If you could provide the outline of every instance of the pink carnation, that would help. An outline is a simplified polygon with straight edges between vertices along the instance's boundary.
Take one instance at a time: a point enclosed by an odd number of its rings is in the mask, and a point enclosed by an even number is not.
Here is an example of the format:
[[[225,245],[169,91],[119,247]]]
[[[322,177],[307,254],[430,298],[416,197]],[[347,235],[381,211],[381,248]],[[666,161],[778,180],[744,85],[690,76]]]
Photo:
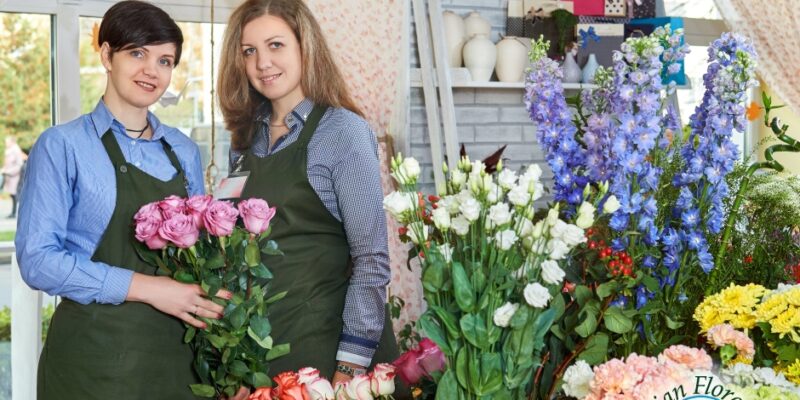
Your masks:
[[[713,361],[709,355],[704,350],[690,347],[683,345],[675,345],[665,349],[660,356],[683,365],[690,369],[712,370]]]
[[[213,200],[212,196],[208,195],[197,195],[189,198],[185,203],[185,213],[193,218],[193,220],[198,229],[204,229],[204,222],[203,215],[208,206]]]
[[[218,237],[231,235],[239,213],[230,201],[218,201],[214,200],[206,209],[204,215],[204,225],[210,234]]]
[[[729,345],[733,345],[737,350],[738,354],[745,358],[752,359],[755,354],[754,343],[745,333],[737,330],[731,324],[720,324],[714,326],[708,330],[707,335],[710,343],[716,348],[720,348]]]

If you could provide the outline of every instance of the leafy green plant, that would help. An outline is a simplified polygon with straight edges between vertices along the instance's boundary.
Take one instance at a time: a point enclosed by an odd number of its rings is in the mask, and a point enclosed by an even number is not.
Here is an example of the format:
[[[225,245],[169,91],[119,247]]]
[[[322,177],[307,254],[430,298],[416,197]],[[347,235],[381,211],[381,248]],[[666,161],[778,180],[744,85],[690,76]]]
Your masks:
[[[0,342],[9,341],[11,340],[11,309],[5,305],[0,311]],[[54,305],[47,305],[42,310],[42,342],[46,338],[52,316],[54,312]]]

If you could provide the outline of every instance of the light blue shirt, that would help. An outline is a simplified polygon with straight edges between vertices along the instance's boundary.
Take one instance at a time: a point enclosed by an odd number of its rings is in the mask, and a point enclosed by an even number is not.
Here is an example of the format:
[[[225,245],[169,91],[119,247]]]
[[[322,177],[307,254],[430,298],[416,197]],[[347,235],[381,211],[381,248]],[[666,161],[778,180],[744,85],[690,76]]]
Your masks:
[[[178,130],[161,124],[154,114],[148,113],[147,117],[153,130],[152,139],[134,139],[126,135],[123,125],[113,117],[101,99],[92,113],[83,115],[72,121],[49,128],[39,137],[29,156],[19,213],[15,245],[22,278],[31,287],[84,304],[92,302],[118,304],[125,300],[134,273],[130,270],[91,260],[115,209],[116,199],[116,181],[114,168],[100,139],[110,128],[128,162],[156,178],[165,181],[173,178],[177,172],[170,162],[159,139],[164,138],[177,156],[186,175],[189,195],[202,194],[204,190],[202,169],[198,147],[192,140]]]

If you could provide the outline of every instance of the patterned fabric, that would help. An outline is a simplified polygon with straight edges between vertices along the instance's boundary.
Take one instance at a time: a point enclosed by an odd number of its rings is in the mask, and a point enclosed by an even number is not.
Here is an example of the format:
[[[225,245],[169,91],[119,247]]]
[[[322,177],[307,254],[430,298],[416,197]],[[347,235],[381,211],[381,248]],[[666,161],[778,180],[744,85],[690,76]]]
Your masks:
[[[800,3],[796,0],[770,0],[765,7],[753,7],[753,2],[746,0],[715,0],[717,7],[731,30],[749,37],[757,50],[758,58],[758,74],[783,102],[789,106],[795,114],[800,113],[800,42]]]
[[[384,219],[380,176],[375,173],[378,169],[377,144],[374,133],[363,119],[348,110],[330,107],[322,118],[317,129],[308,144],[307,174],[309,182],[328,211],[344,225],[354,265],[343,314],[344,326],[337,359],[363,365],[369,365],[383,331],[386,297],[386,287],[391,277]],[[254,155],[262,157],[279,152],[298,140],[306,119],[313,109],[313,103],[306,98],[284,120],[290,132],[276,141],[273,148],[269,149],[269,131],[270,115],[268,111],[257,117],[262,123],[251,148]],[[242,153],[231,150],[231,171]]]
[[[389,135],[392,129],[400,129],[404,124],[391,125],[393,121],[403,120],[394,113],[405,113],[403,109],[398,110],[395,104],[402,103],[405,94],[398,91],[398,78],[401,70],[408,68],[401,56],[408,41],[403,39],[404,15],[407,11],[407,0],[366,1],[362,0],[306,0],[319,21],[322,28],[354,96],[373,129],[381,135]],[[398,225],[387,215],[388,235],[392,281],[389,287],[389,294],[403,298],[406,304],[402,310],[400,319],[393,321],[396,333],[409,321],[416,321],[424,307],[418,267],[412,271],[407,268],[407,245],[400,242],[397,232]],[[388,171],[388,161],[393,154],[386,152],[392,150],[382,145],[380,153],[382,182],[385,195],[391,192],[393,183]]]
[[[132,277],[133,271],[90,260],[114,212],[117,191],[115,172],[100,139],[110,128],[127,161],[155,178],[165,181],[173,178],[176,172],[159,140],[164,138],[178,157],[186,175],[189,195],[202,194],[204,190],[200,156],[197,145],[177,129],[162,125],[152,113],[147,115],[154,132],[152,139],[132,139],[125,134],[123,125],[114,118],[101,99],[94,111],[65,124],[54,126],[42,133],[32,150],[26,168],[26,180],[22,195],[25,199],[20,208],[18,223],[15,245],[22,277],[31,287],[84,304],[92,302],[118,304],[125,300]]]

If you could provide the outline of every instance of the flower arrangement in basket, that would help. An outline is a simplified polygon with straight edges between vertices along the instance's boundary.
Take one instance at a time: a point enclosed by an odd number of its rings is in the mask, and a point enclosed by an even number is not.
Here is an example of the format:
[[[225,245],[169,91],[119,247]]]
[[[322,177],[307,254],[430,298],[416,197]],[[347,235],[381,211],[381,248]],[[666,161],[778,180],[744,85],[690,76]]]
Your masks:
[[[276,210],[261,199],[242,200],[236,208],[230,201],[220,201],[206,195],[186,199],[174,196],[143,206],[134,217],[136,238],[140,243],[136,250],[144,260],[158,266],[157,274],[172,277],[180,282],[199,284],[206,294],[216,294],[221,288],[233,293],[230,300],[210,296],[213,301],[225,307],[223,318],[217,319],[198,317],[208,328],[201,330],[187,325],[184,341],[191,344],[195,353],[194,368],[203,383],[191,385],[193,394],[203,397],[232,396],[240,386],[258,387],[272,385],[268,375],[268,361],[288,353],[290,349],[288,344],[274,344],[271,335],[271,326],[267,316],[268,306],[283,297],[286,292],[277,293],[265,298],[273,274],[261,261],[261,253],[282,254],[274,241],[268,240],[270,222]]]
[[[398,155],[392,159],[392,173],[401,188],[384,198],[384,207],[402,225],[399,229],[400,238],[413,242],[422,264],[422,283],[428,308],[418,323],[425,335],[437,345],[445,356],[447,367],[443,373],[432,374],[437,385],[437,395],[447,399],[489,397],[518,398],[529,392],[535,369],[540,365],[545,336],[559,315],[551,300],[560,299],[565,273],[562,267],[575,247],[587,241],[584,230],[594,224],[596,210],[607,197],[601,192],[595,201],[584,201],[574,215],[575,223],[568,223],[560,218],[558,206],[538,214],[534,202],[545,193],[540,178],[543,171],[536,165],[531,165],[520,174],[498,165],[496,174],[489,174],[480,160],[473,163],[465,156],[452,171],[445,170],[449,178],[439,197],[422,195],[415,189],[420,170],[417,160]]]

